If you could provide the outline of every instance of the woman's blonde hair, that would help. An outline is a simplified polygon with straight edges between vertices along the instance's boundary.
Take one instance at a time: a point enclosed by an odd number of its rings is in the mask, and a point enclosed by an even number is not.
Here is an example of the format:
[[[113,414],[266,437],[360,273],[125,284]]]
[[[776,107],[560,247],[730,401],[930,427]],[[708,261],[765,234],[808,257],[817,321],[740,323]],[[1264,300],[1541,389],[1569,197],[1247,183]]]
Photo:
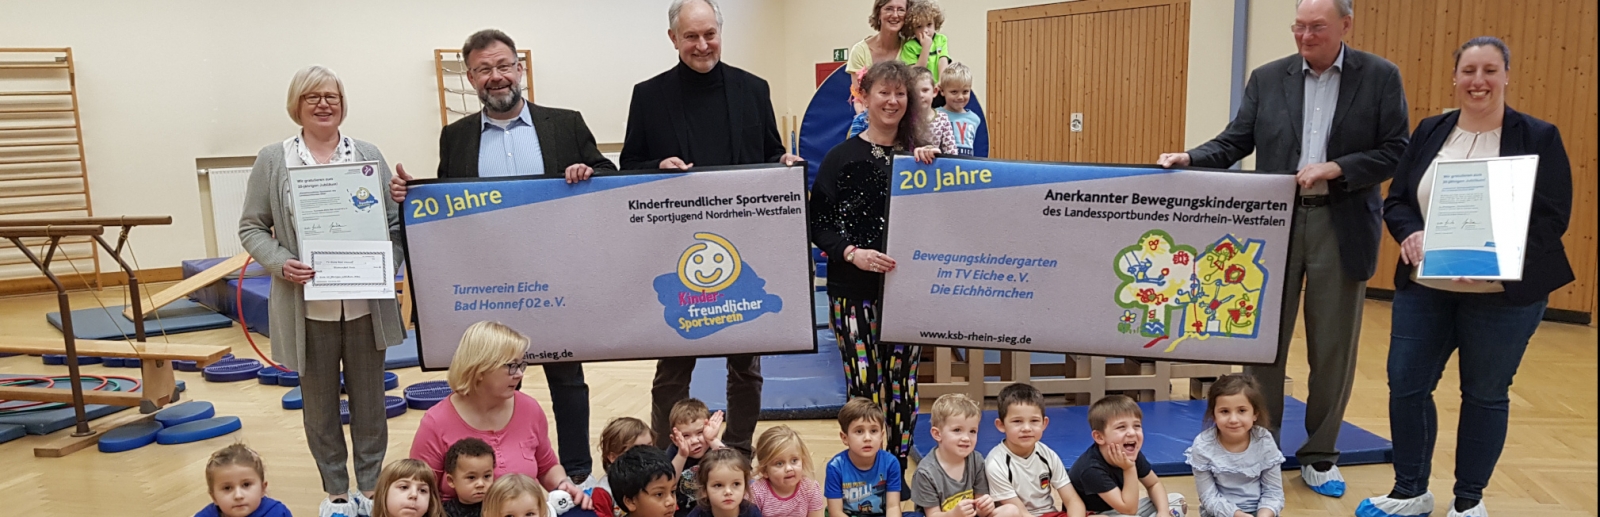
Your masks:
[[[765,430],[757,440],[754,452],[756,457],[758,475],[765,477],[767,468],[771,466],[777,460],[779,456],[792,451],[798,455],[801,459],[803,470],[802,475],[808,478],[812,476],[813,468],[810,451],[799,434],[787,425],[778,425]]]
[[[380,516],[388,515],[387,498],[391,486],[398,481],[409,479],[426,484],[429,488],[429,506],[423,517],[446,517],[442,507],[438,481],[431,467],[421,461],[409,458],[389,463],[381,470],[376,491],[373,498],[373,515]]]
[[[290,117],[297,125],[303,125],[300,114],[300,109],[303,97],[320,87],[331,82],[341,99],[340,122],[348,115],[348,104],[345,98],[342,82],[332,70],[319,65],[313,65],[297,72],[294,76],[288,91],[287,110]]]
[[[465,331],[449,365],[448,384],[455,393],[462,396],[469,396],[476,382],[495,368],[503,368],[507,363],[523,358],[530,342],[526,336],[501,323],[492,321],[481,321],[472,325]]]
[[[548,495],[544,488],[527,475],[518,473],[512,473],[495,479],[482,502],[482,515],[501,515],[505,505],[525,495],[532,496],[542,515],[546,513]]]

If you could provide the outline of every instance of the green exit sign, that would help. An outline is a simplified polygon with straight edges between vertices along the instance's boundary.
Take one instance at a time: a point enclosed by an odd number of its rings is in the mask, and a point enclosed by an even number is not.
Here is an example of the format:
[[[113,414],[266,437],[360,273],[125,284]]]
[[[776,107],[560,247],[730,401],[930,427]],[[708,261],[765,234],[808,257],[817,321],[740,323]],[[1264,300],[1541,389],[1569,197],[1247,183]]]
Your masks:
[[[836,62],[840,62],[847,61],[848,57],[848,50],[844,48],[833,49],[833,60]]]

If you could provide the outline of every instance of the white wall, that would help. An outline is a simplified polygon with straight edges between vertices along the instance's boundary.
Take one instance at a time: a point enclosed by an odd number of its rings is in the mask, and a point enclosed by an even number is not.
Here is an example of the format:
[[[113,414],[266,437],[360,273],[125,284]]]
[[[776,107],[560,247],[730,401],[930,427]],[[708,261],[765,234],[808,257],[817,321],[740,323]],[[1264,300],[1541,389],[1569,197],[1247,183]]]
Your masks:
[[[666,0],[431,2],[411,0],[279,0],[266,2],[67,0],[35,1],[6,0],[0,4],[0,47],[72,47],[76,60],[84,136],[95,214],[172,214],[175,225],[138,229],[134,235],[143,268],[168,267],[206,254],[195,161],[198,157],[253,156],[262,146],[285,139],[297,129],[284,111],[287,86],[295,71],[310,64],[324,64],[342,75],[349,99],[345,134],[377,144],[391,163],[402,162],[413,175],[432,176],[437,163],[438,102],[432,57],[434,48],[458,48],[468,34],[488,26],[503,29],[533,54],[536,98],[542,104],[581,110],[600,143],[622,141],[631,86],[676,64],[676,55],[666,35]],[[781,59],[782,8],[776,0],[725,1],[725,60],[762,76],[778,77],[784,68]],[[774,99],[786,99],[785,82],[772,81]]]

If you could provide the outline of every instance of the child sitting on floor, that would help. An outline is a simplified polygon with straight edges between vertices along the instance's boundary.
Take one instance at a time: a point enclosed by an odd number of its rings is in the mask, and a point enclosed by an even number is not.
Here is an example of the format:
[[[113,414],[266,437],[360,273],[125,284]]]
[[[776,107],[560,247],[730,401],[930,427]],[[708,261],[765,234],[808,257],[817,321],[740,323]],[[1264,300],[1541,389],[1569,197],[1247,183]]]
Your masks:
[[[281,502],[265,496],[267,485],[264,475],[264,464],[257,453],[242,443],[235,443],[213,453],[207,463],[205,472],[208,489],[213,502],[195,514],[195,517],[292,517],[291,512]]]

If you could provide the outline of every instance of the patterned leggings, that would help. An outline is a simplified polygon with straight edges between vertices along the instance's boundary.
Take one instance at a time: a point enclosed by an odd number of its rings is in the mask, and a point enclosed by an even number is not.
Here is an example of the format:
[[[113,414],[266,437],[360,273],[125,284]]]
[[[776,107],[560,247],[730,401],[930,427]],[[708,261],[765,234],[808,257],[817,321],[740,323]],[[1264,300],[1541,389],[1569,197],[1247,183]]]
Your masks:
[[[903,465],[908,465],[907,457],[912,447],[914,429],[919,408],[917,393],[917,371],[920,360],[920,347],[915,345],[880,343],[878,325],[880,300],[854,300],[838,297],[830,297],[831,326],[835,333],[842,357],[850,396],[868,398],[884,407],[886,414],[886,450],[896,456]]]

